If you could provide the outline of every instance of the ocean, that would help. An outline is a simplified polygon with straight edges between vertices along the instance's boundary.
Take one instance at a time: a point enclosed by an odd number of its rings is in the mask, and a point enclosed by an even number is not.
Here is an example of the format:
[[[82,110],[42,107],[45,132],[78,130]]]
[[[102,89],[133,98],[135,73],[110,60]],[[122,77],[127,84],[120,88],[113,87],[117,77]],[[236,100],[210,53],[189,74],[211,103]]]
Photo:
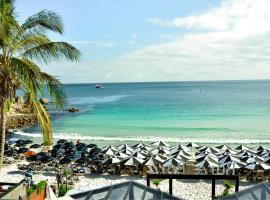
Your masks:
[[[86,140],[95,143],[102,142],[102,144],[139,142],[137,141],[148,142],[159,140],[175,143],[195,142],[205,144],[217,144],[221,143],[240,144],[270,144],[270,81],[216,81],[194,82],[167,82],[145,83],[111,83],[103,84],[103,88],[99,89],[95,89],[95,84],[69,84],[65,85],[65,89],[68,95],[70,106],[77,108],[81,111],[74,113],[52,113],[54,136],[57,139],[61,138]],[[33,127],[19,132],[19,134],[39,138],[41,136],[39,127]]]

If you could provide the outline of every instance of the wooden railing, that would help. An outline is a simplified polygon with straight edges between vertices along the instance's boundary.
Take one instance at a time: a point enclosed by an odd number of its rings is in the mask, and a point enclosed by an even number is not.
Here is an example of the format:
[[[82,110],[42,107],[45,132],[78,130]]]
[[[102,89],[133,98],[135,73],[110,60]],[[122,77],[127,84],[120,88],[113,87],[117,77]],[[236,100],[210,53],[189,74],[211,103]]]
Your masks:
[[[169,179],[169,192],[172,196],[173,192],[173,185],[172,180],[175,179],[190,179],[195,180],[193,179],[202,180],[212,180],[212,190],[211,194],[213,199],[215,196],[215,190],[216,180],[231,180],[235,181],[235,192],[239,191],[239,176],[233,175],[191,175],[173,174],[147,174],[147,186],[150,186],[150,179]]]

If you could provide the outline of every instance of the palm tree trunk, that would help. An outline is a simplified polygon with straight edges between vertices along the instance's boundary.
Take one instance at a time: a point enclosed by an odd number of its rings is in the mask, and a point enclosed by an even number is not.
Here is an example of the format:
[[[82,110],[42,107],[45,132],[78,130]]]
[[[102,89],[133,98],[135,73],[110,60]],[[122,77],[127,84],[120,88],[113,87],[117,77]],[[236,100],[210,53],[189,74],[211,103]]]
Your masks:
[[[1,129],[0,146],[0,168],[2,167],[4,158],[4,150],[5,144],[6,128],[6,121],[5,104],[6,100],[3,96],[0,103],[1,105],[1,109],[0,113],[1,117],[0,121]]]

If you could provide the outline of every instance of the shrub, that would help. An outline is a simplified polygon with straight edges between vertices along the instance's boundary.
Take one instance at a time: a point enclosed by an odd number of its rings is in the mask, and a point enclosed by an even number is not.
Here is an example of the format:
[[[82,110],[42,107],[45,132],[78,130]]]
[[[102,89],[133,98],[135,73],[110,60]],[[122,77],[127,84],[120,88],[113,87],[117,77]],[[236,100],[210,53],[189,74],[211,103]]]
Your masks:
[[[67,187],[65,185],[61,184],[58,189],[58,196],[60,197],[64,196],[67,192],[69,190],[73,188],[71,186]]]
[[[154,178],[153,183],[156,187],[157,189],[158,187],[159,186],[161,181],[159,180],[161,179],[155,179]]]

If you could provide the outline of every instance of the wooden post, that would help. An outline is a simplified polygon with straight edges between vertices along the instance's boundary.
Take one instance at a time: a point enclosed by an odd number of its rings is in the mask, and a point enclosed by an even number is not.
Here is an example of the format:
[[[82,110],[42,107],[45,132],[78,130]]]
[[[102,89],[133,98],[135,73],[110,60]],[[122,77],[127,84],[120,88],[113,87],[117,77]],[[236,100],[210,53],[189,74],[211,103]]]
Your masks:
[[[173,195],[172,194],[173,187],[172,182],[172,178],[170,178],[169,181],[169,194]]]
[[[239,175],[237,179],[236,179],[235,192],[238,192],[239,190]]]
[[[212,182],[212,199],[216,198],[215,197],[215,179],[213,177]]]
[[[147,178],[147,186],[150,187],[150,179],[148,175]]]

